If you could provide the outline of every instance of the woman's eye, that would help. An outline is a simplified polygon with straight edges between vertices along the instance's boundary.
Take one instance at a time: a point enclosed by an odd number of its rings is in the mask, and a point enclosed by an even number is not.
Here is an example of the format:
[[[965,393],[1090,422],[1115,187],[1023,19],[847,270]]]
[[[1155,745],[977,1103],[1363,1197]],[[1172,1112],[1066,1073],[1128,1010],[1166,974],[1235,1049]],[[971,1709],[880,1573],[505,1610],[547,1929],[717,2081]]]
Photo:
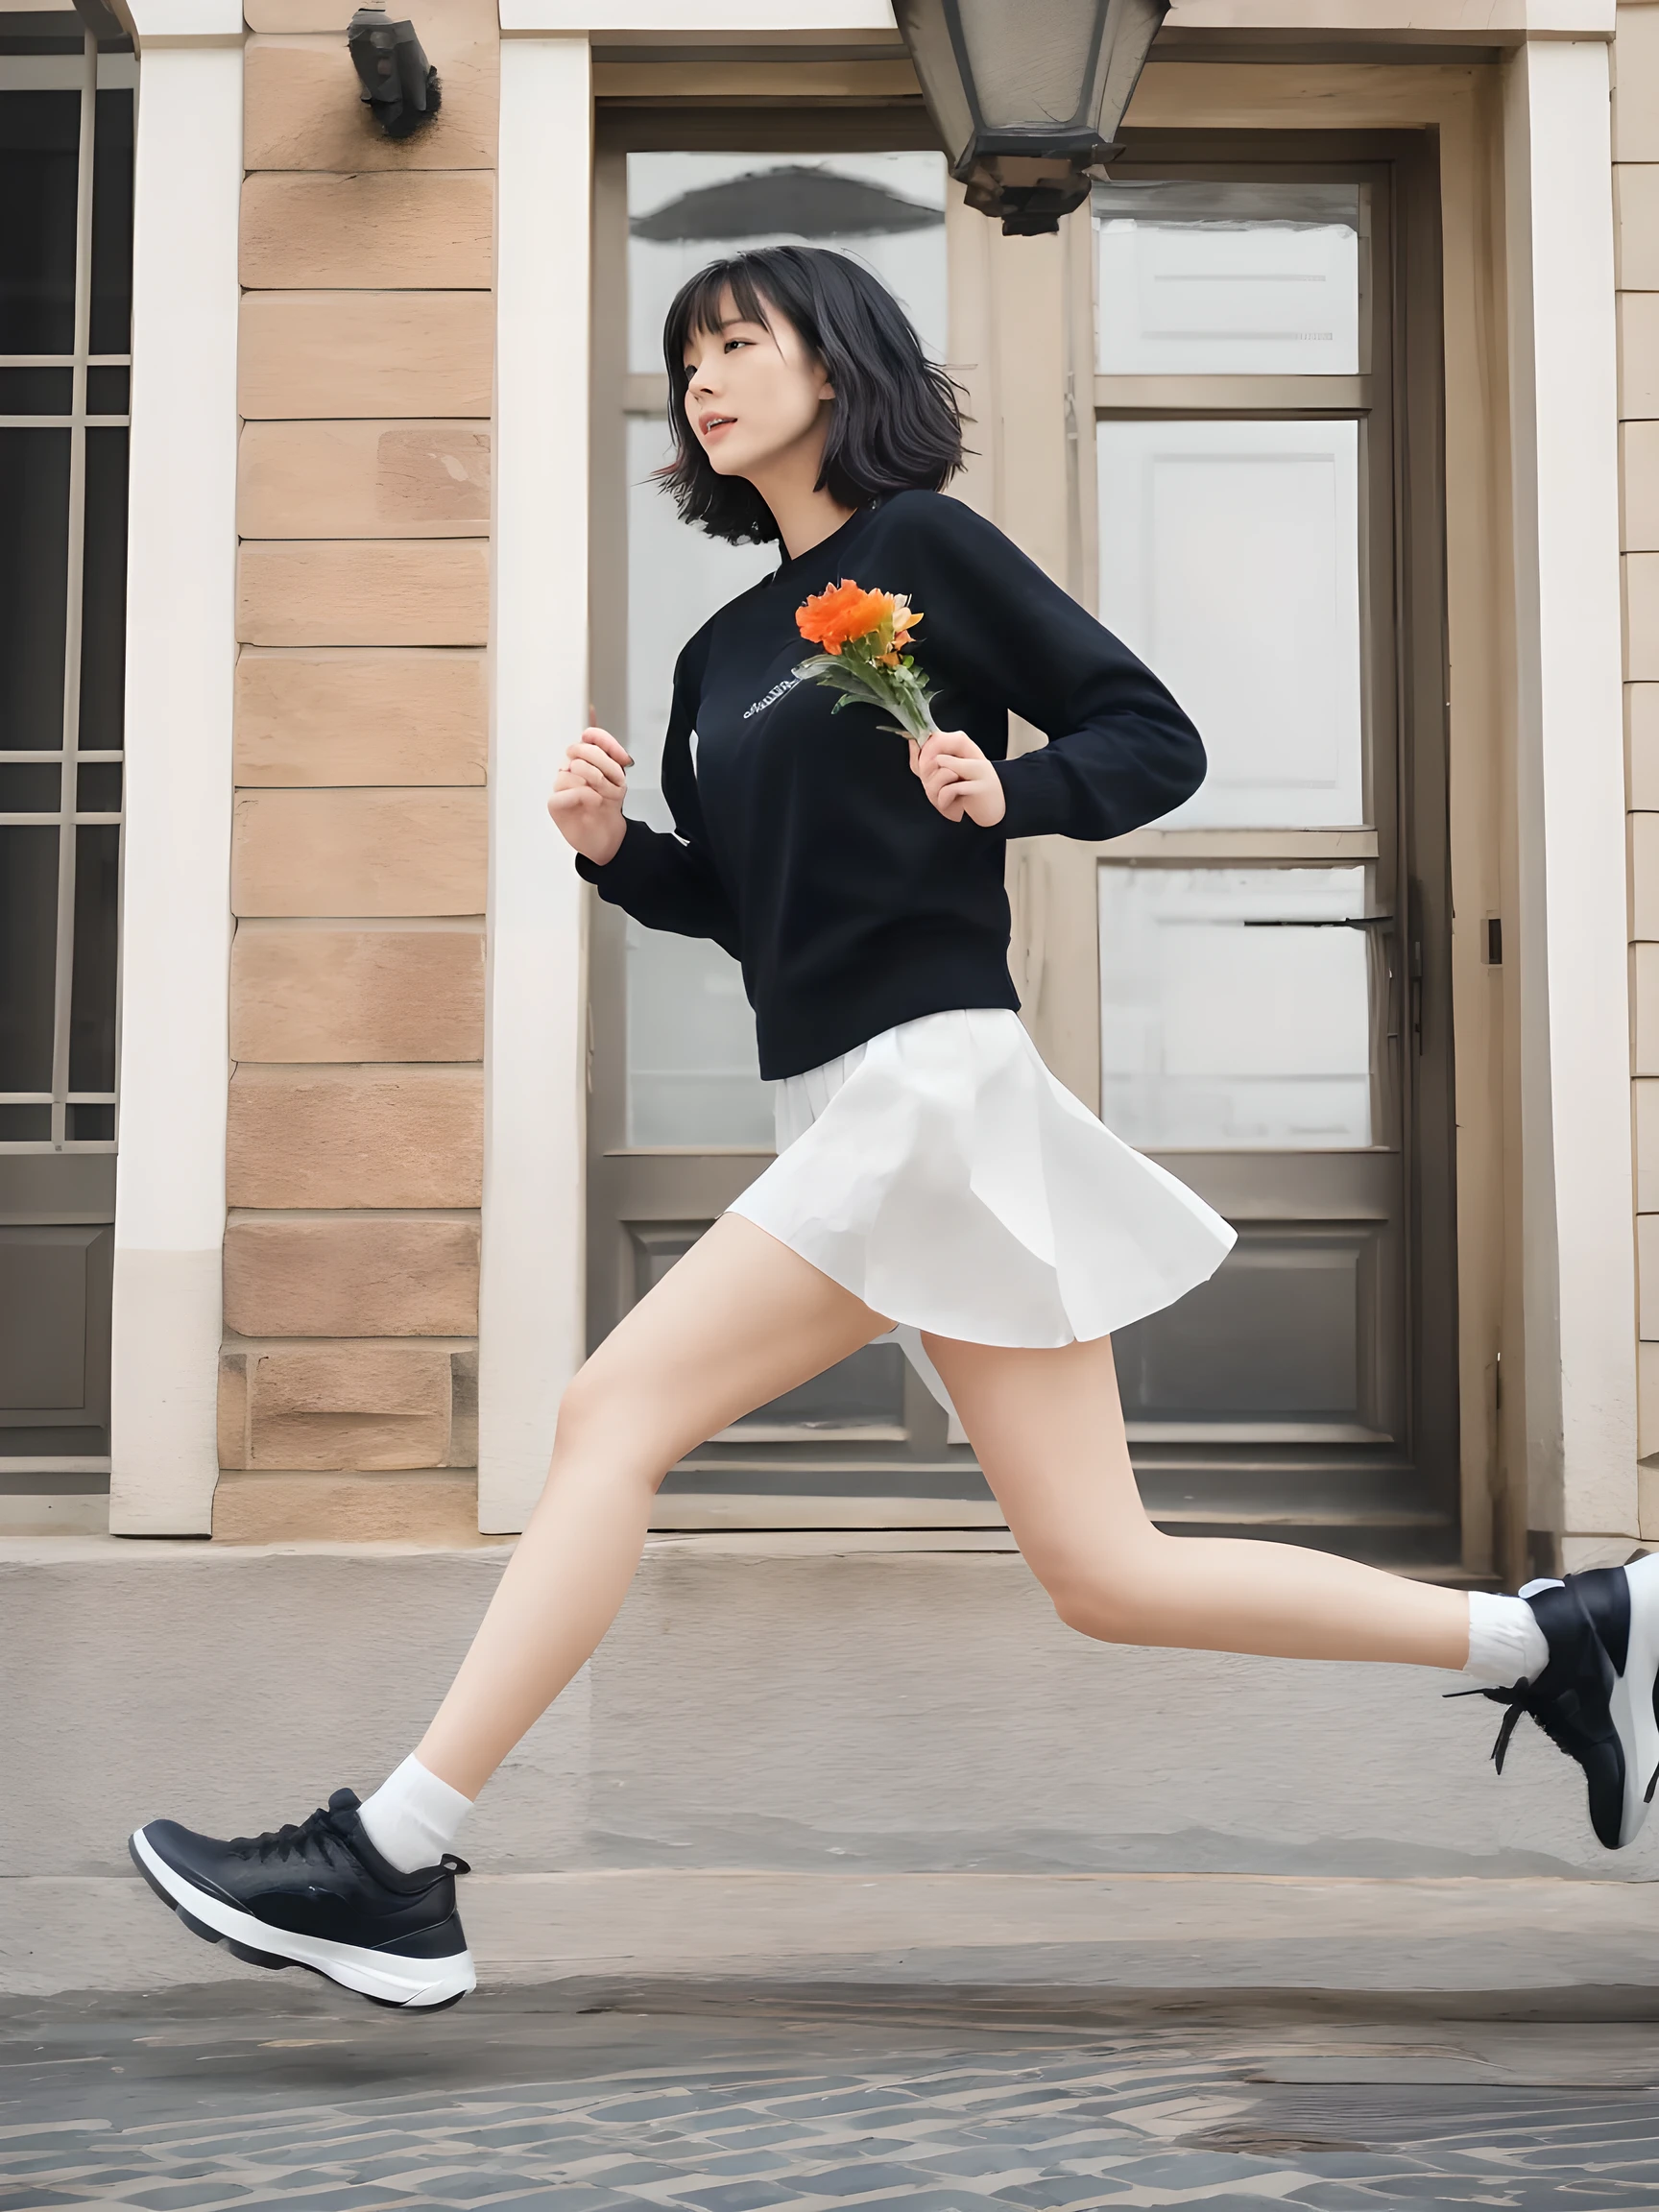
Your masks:
[[[738,338],[733,338],[726,341],[724,345],[724,350],[728,352],[736,349],[749,346],[752,342]]]

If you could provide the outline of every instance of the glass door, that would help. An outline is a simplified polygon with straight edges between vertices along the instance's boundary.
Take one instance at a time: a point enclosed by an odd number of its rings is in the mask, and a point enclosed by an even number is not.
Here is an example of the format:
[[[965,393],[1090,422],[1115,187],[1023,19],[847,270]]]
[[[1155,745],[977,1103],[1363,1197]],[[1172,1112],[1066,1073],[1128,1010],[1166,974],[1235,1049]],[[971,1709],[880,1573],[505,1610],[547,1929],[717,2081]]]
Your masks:
[[[789,241],[829,247],[862,258],[902,300],[935,359],[947,353],[947,178],[920,116],[851,110],[785,116],[602,111],[596,187],[593,571],[595,709],[634,755],[629,812],[660,829],[670,825],[658,783],[674,664],[682,644],[723,604],[778,565],[775,547],[733,547],[685,527],[652,477],[668,453],[661,329],[673,292],[709,260],[747,246]],[[773,1105],[756,1060],[753,1022],[736,964],[714,944],[648,930],[595,900],[590,902],[589,1335],[596,1342],[773,1158]],[[657,1526],[696,1527],[753,1518],[834,1526],[898,1519],[950,1524],[998,1518],[971,1453],[896,1344],[878,1342],[746,1419],[689,1456],[663,1486]]]
[[[108,1340],[116,1126],[117,931],[121,840],[129,351],[134,62],[130,54],[103,57],[71,16],[72,36],[28,39],[10,39],[0,21],[0,1492],[91,1491],[108,1484]]]
[[[1238,1245],[1213,1282],[1118,1338],[1118,1371],[1142,1485],[1160,1520],[1187,1527],[1293,1527],[1306,1539],[1406,1562],[1454,1556],[1456,1499],[1445,790],[1439,716],[1420,711],[1444,689],[1408,681],[1413,653],[1440,670],[1439,634],[1411,635],[1407,567],[1437,562],[1431,454],[1408,450],[1401,381],[1405,318],[1431,313],[1425,239],[1410,291],[1399,241],[1400,176],[1391,160],[1198,163],[1141,146],[1094,195],[1097,611],[1169,684],[1206,737],[1211,772],[1199,793],[1163,822],[1093,854],[1098,943],[1099,1108],[1107,1123],[1197,1190],[1238,1227]]]

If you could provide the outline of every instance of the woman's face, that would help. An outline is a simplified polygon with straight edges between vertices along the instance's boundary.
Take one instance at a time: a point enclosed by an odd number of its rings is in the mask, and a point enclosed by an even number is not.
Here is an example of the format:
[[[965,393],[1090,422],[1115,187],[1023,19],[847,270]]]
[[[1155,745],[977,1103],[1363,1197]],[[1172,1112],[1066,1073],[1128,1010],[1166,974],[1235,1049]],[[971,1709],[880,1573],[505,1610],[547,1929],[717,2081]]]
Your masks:
[[[773,325],[739,320],[729,292],[719,302],[719,328],[691,332],[684,354],[688,376],[684,404],[688,423],[716,473],[755,479],[797,449],[821,449],[834,395],[826,369],[782,313],[773,309]]]

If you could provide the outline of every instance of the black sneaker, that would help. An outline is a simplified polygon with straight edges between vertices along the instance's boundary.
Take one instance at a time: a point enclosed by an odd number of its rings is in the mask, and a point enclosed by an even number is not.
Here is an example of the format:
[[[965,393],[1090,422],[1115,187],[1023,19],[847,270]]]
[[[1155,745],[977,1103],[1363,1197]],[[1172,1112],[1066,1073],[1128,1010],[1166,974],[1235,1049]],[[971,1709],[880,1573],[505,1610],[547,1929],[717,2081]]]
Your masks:
[[[356,1793],[343,1789],[305,1821],[253,1838],[211,1839],[167,1819],[147,1823],[129,1839],[132,1858],[152,1888],[193,1933],[251,1964],[278,1969],[297,1963],[387,2007],[427,2009],[447,2008],[475,1987],[475,1972],[456,1908],[454,1875],[469,1871],[465,1862],[447,1856],[436,1866],[405,1875],[380,1857],[361,1825]]]
[[[1599,1840],[1610,1850],[1632,1842],[1646,1819],[1659,1778],[1659,1552],[1623,1567],[1583,1571],[1561,1581],[1531,1582],[1522,1590],[1549,1642],[1550,1661],[1537,1678],[1479,1693],[1508,1707],[1492,1754],[1500,1773],[1510,1739],[1523,1714],[1529,1716],[1559,1748],[1577,1761],[1586,1774],[1591,1822]]]

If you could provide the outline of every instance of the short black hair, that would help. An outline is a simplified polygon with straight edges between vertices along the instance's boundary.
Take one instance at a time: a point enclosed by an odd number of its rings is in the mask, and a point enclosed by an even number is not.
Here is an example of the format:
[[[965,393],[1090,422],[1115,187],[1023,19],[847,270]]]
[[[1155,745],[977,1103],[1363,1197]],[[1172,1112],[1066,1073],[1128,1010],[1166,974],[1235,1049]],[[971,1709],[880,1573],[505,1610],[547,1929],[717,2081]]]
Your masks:
[[[882,495],[908,489],[941,490],[963,466],[962,420],[957,388],[943,369],[927,360],[915,330],[893,296],[871,272],[846,255],[817,248],[783,246],[758,249],[710,263],[684,285],[668,309],[663,338],[675,458],[657,474],[685,519],[730,542],[777,541],[778,524],[748,480],[716,472],[685,416],[685,347],[693,332],[717,328],[727,294],[739,319],[771,327],[773,313],[784,316],[829,372],[836,397],[817,487],[854,510]]]

